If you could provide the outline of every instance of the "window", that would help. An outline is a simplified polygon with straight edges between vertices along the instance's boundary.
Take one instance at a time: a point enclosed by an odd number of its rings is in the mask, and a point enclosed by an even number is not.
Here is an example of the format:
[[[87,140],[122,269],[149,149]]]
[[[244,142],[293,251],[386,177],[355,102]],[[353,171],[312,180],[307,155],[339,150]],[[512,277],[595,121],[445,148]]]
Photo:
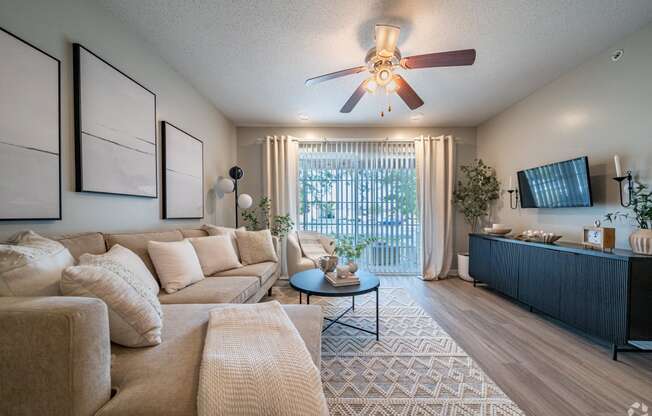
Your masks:
[[[419,226],[416,201],[416,181],[414,143],[390,142],[340,142],[301,143],[299,157],[299,225],[300,229],[316,231],[337,238],[348,237],[360,242],[368,237],[376,239],[364,252],[359,264],[369,270],[378,273],[393,273],[418,274],[420,261]]]

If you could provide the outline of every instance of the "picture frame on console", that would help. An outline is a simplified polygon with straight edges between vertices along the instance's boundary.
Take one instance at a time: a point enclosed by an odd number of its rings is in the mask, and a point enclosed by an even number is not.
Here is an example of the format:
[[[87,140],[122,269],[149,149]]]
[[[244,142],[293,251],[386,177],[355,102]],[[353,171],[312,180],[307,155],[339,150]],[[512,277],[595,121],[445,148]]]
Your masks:
[[[158,198],[156,116],[156,94],[80,44],[73,44],[74,75],[76,191]]]
[[[2,88],[0,95],[0,221],[23,220],[58,220],[62,219],[61,196],[61,150],[60,60],[4,29],[0,28],[0,84]]]
[[[164,219],[200,219],[204,217],[204,200],[203,141],[164,120],[161,124],[162,146],[162,170],[163,206],[162,210]]]

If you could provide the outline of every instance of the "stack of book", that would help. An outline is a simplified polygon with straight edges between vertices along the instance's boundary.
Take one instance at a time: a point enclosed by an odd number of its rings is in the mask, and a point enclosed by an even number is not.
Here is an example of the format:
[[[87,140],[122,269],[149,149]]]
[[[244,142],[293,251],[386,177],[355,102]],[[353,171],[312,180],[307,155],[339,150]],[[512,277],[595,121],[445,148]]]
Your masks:
[[[348,276],[344,277],[337,277],[336,272],[325,273],[325,278],[332,286],[337,287],[354,285],[358,285],[360,283],[359,279],[356,275],[352,274]]]

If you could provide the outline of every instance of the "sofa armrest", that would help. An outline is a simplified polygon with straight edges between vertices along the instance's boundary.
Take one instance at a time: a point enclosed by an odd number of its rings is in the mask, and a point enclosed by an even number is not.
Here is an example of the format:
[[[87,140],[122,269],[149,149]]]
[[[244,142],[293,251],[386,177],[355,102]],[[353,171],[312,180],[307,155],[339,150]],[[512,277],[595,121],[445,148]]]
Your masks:
[[[58,296],[54,297],[0,297],[0,387],[3,398],[0,402],[0,414],[23,415],[92,415],[110,399],[111,390],[110,367],[111,357],[107,307],[100,299]]]
[[[301,262],[303,255],[301,248],[299,244],[297,236],[295,232],[290,232],[287,237],[287,248],[286,252],[287,256],[287,266],[288,276],[292,276],[299,271],[300,271],[299,264]]]

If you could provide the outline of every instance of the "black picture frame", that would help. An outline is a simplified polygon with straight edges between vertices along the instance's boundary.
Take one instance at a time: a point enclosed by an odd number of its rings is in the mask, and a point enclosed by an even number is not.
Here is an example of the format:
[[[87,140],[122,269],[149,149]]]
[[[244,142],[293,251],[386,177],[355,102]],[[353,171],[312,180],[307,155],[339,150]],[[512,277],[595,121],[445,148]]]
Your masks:
[[[78,43],[73,43],[73,79],[74,101],[74,120],[75,142],[75,192],[141,197],[155,199],[159,197],[158,180],[158,145],[157,122],[157,95],[152,91],[89,49]],[[82,94],[81,75],[81,63],[80,54],[82,50],[88,53],[101,62],[140,88],[152,95],[153,99],[154,150],[154,177],[155,191],[153,195],[148,195],[133,193],[107,191],[87,189],[84,187],[83,144],[83,132],[82,128],[83,116],[83,111],[81,99]]]
[[[205,215],[204,173],[204,142],[186,131],[167,121],[161,121],[161,134],[162,176],[162,219],[203,219]],[[167,158],[169,155],[168,142],[167,144],[168,136],[167,131],[169,127],[173,128],[177,130],[190,138],[195,140],[201,144],[201,162],[202,166],[201,171],[201,195],[202,211],[201,216],[170,216],[168,210],[168,202],[170,197],[170,193],[168,189],[169,182],[168,177],[168,162]]]
[[[61,62],[59,59],[13,33],[1,27],[0,32],[1,32],[30,47],[36,51],[55,61],[57,68],[57,150],[57,154],[58,194],[58,215],[54,216],[34,217],[16,217],[8,218],[0,217],[0,221],[57,221],[63,219],[62,210],[62,186],[61,163],[61,138],[62,134],[61,125]]]

